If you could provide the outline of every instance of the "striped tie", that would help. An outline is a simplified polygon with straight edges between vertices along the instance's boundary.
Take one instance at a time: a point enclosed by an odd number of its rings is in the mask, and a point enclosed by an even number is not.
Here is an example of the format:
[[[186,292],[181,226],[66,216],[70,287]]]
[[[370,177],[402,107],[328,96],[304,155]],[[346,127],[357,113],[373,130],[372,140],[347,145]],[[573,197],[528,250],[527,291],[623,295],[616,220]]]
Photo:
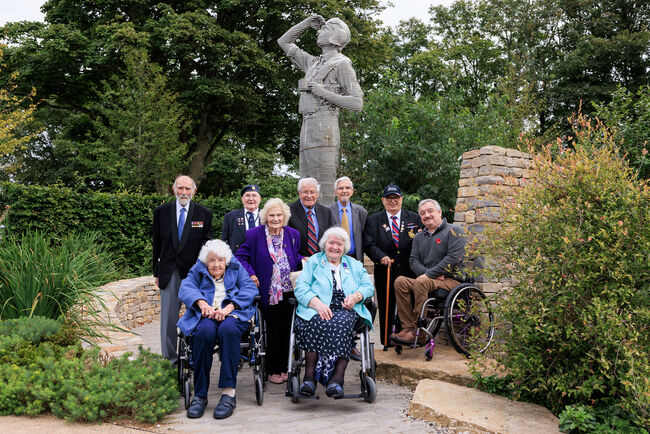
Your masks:
[[[399,245],[399,228],[397,224],[397,218],[396,216],[392,216],[392,222],[391,227],[392,237],[394,241],[396,247],[400,246]]]
[[[186,210],[183,206],[180,211],[180,216],[178,222],[178,236],[179,242],[181,241],[184,225],[186,220],[185,215]]]
[[[317,237],[314,224],[312,217],[312,212],[310,209],[307,213],[308,221],[308,241],[307,250],[309,255],[314,255],[317,251]]]

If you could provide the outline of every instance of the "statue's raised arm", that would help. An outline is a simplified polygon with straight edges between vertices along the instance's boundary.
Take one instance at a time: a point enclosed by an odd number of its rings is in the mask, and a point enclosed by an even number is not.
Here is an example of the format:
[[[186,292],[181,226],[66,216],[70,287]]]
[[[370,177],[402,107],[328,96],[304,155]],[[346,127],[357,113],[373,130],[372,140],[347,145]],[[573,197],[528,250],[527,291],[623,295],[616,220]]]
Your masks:
[[[303,116],[303,121],[300,139],[300,177],[315,177],[323,185],[323,199],[328,199],[327,195],[331,194],[338,164],[339,137],[338,112],[340,108],[357,111],[363,108],[363,95],[350,60],[340,52],[349,43],[351,35],[348,27],[341,19],[333,18],[326,21],[319,15],[312,15],[291,28],[278,39],[278,44],[297,67],[306,74],[298,83],[300,94],[299,111]],[[310,28],[317,31],[317,44],[322,50],[321,56],[314,56],[301,49],[296,42],[300,35]]]

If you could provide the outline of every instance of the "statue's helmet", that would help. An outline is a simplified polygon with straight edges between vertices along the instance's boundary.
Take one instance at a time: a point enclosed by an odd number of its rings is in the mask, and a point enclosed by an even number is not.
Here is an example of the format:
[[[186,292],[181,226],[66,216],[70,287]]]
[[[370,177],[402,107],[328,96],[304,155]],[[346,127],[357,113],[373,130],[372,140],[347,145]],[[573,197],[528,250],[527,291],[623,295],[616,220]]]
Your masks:
[[[330,43],[342,49],[349,43],[351,38],[351,34],[349,28],[341,19],[337,18],[331,18],[325,23],[330,24],[333,30],[331,34],[329,39]]]

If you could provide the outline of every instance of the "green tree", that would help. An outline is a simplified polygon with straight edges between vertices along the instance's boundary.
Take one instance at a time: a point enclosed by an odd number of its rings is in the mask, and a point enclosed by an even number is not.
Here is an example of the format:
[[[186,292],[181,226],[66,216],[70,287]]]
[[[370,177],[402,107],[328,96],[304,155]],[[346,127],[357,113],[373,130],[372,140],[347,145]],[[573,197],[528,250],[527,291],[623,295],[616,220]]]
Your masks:
[[[6,84],[0,87],[0,178],[4,178],[16,171],[17,165],[14,155],[15,152],[25,147],[27,143],[37,135],[37,132],[28,132],[26,133],[22,130],[32,121],[32,117],[36,106],[33,102],[36,92],[34,88],[31,89],[28,95],[22,97],[18,96],[14,93],[17,86],[13,81],[17,78],[18,74],[14,72],[9,74]],[[0,74],[5,67],[3,63],[3,50],[4,46],[0,45]]]
[[[617,89],[609,103],[595,104],[595,115],[602,120],[611,128],[618,143],[621,155],[625,156],[631,166],[636,169],[639,177],[645,179],[650,178],[650,160],[647,155],[650,138],[650,86],[643,86],[635,94],[622,87]]]
[[[138,186],[143,192],[168,193],[170,181],[185,167],[183,159],[186,154],[186,144],[179,141],[184,124],[182,117],[182,108],[176,101],[176,95],[170,93],[166,88],[166,81],[159,66],[150,62],[146,52],[142,50],[134,50],[125,55],[125,77],[117,76],[104,85],[104,90],[99,96],[97,111],[99,115],[95,122],[95,126],[99,134],[99,139],[91,153],[97,155],[97,162],[105,168],[104,174],[111,177],[114,185],[124,189]]]
[[[81,149],[96,142],[98,134],[94,127],[99,114],[95,107],[103,90],[102,83],[123,70],[126,46],[147,50],[150,59],[161,67],[170,92],[178,95],[177,100],[190,124],[179,140],[187,146],[185,171],[199,181],[203,178],[205,167],[216,157],[215,150],[228,145],[227,138],[234,136],[247,148],[257,148],[279,153],[290,162],[297,154],[300,120],[297,115],[295,88],[298,75],[275,42],[289,27],[313,12],[343,18],[351,28],[353,39],[346,52],[352,59],[364,86],[371,85],[378,64],[385,56],[385,39],[372,17],[380,8],[378,0],[303,0],[299,2],[287,0],[262,1],[258,0],[180,2],[92,0],[49,0],[43,7],[45,23],[10,23],[2,29],[3,38],[12,45],[7,51],[8,63],[21,72],[20,85],[24,88],[36,86],[46,99],[36,116],[47,125],[47,136],[24,159],[35,169],[20,176],[33,182],[52,182],[60,179],[66,184],[83,188],[116,188],[100,183],[87,183],[81,174],[92,174],[103,169],[93,165],[93,159],[77,158]],[[306,37],[303,45],[316,52],[314,34]]]

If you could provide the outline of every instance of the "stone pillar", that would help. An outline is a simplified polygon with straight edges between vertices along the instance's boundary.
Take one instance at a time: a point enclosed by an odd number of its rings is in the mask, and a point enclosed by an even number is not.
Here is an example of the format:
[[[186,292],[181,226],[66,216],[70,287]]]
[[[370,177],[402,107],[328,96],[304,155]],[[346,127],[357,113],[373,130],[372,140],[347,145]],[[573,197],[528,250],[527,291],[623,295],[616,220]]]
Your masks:
[[[517,150],[495,146],[486,146],[476,150],[465,152],[462,157],[459,185],[454,218],[454,223],[464,228],[471,240],[472,235],[482,236],[486,227],[501,224],[503,220],[502,213],[502,202],[512,197],[514,189],[519,188],[531,177],[531,155]],[[479,275],[478,284],[486,294],[498,292],[508,286],[508,281],[497,282],[485,281]],[[480,258],[470,258],[470,265],[480,267]]]

